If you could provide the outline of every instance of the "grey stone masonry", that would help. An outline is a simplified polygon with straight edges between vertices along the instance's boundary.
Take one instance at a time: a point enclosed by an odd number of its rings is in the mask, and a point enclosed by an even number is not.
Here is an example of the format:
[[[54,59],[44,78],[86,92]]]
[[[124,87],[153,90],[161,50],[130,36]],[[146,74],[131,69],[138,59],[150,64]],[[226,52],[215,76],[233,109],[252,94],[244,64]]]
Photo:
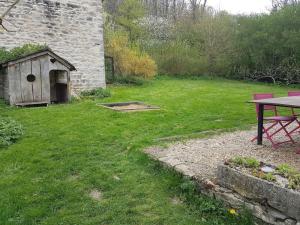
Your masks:
[[[0,32],[0,46],[8,49],[28,43],[45,44],[49,46],[53,51],[73,64],[77,70],[71,73],[71,89],[75,92],[100,87],[105,87],[104,50],[103,35],[102,0],[62,0],[58,1],[52,0],[21,0],[10,12],[5,19],[4,23],[15,32]],[[14,1],[12,0],[0,0],[0,16]]]

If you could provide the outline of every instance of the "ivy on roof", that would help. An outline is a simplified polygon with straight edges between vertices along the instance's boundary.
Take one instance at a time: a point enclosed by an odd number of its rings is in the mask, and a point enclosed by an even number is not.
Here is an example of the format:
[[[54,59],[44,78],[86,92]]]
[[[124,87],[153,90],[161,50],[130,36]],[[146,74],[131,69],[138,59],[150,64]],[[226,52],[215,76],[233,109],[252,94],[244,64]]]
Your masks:
[[[21,58],[24,56],[40,51],[44,49],[48,49],[49,48],[45,45],[30,44],[26,44],[20,47],[16,47],[10,50],[6,50],[5,48],[0,48],[0,64],[4,63],[5,62],[10,61]]]

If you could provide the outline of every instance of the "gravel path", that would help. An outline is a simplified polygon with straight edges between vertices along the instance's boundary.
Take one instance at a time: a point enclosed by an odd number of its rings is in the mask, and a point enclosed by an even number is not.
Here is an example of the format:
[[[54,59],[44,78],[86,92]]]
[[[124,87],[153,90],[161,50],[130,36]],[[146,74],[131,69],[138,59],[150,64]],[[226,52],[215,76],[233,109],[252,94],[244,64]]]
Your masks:
[[[300,171],[300,156],[295,153],[297,149],[300,149],[300,134],[293,135],[293,137],[297,143],[295,144],[284,144],[276,150],[273,149],[268,141],[264,140],[264,146],[259,146],[249,140],[256,135],[256,130],[254,129],[249,131],[238,131],[230,133],[226,133],[206,139],[197,139],[173,144],[167,148],[154,147],[144,150],[153,157],[163,162],[188,176],[192,176],[198,179],[208,179],[215,180],[215,175],[218,164],[219,164],[235,156],[243,156],[254,157],[261,161],[275,165],[287,163],[294,167]],[[284,137],[284,134],[278,136]]]

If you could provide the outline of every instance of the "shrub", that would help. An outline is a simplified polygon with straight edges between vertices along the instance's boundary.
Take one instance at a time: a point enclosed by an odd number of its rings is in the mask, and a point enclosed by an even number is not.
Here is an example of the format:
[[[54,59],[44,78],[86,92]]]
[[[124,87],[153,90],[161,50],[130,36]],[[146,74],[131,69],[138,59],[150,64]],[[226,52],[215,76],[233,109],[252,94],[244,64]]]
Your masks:
[[[147,54],[142,54],[139,56],[136,55],[135,60],[133,67],[133,74],[139,77],[147,78],[151,78],[155,76],[157,72],[157,67],[155,61]]]
[[[1,118],[0,121],[0,148],[2,148],[10,145],[16,142],[23,134],[23,130],[21,125],[17,122],[11,119],[7,118]]]
[[[114,58],[115,64],[116,72],[123,76],[133,76],[145,78],[149,79],[155,76],[157,72],[157,67],[155,62],[148,54],[144,53],[137,47],[134,48],[129,46],[128,37],[124,34],[115,32],[117,33],[110,35],[106,42],[106,50],[109,55]]]
[[[81,92],[81,96],[84,97],[89,97],[102,98],[111,97],[111,94],[109,90],[107,89],[100,88],[96,88],[96,89],[89,90]]]
[[[154,58],[158,65],[159,70],[159,74],[181,76],[187,76],[203,74],[207,73],[208,69],[207,70],[208,65],[206,57],[202,56],[200,52],[195,48],[194,48],[187,43],[179,40],[174,40],[176,41],[171,41],[163,43],[157,43],[149,47],[149,51],[150,51],[153,58]]]
[[[259,177],[270,182],[275,182],[276,181],[276,177],[271,173],[262,173],[262,175],[263,176]]]

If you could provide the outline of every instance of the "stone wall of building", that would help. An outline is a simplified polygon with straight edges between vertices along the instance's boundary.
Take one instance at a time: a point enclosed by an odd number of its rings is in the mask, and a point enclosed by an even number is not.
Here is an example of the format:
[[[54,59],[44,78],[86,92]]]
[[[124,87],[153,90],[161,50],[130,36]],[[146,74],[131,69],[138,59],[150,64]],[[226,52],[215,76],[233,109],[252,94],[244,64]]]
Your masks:
[[[45,44],[49,46],[53,51],[73,64],[77,70],[71,73],[71,84],[74,91],[84,90],[99,87],[105,87],[104,51],[103,36],[102,0],[25,0],[21,0],[9,13],[4,22],[12,32],[0,32],[0,47],[4,47],[8,49],[28,43]],[[13,0],[0,0],[0,15],[15,1]]]

